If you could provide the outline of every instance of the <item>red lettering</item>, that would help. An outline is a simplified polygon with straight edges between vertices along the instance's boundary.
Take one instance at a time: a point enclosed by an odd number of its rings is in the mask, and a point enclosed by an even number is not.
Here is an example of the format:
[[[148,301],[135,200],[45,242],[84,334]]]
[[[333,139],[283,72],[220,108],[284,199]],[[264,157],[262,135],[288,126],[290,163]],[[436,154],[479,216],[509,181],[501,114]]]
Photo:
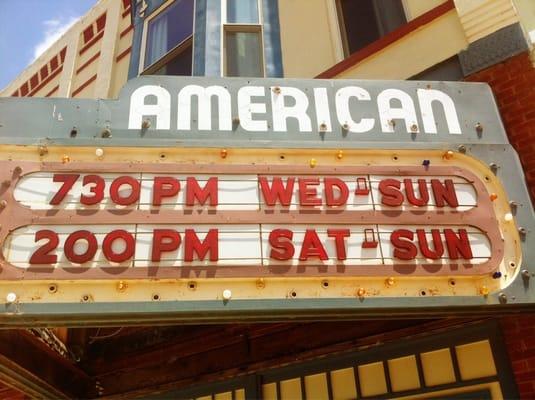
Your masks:
[[[58,191],[51,200],[49,204],[53,205],[57,205],[61,203],[61,202],[66,196],[80,176],[79,174],[53,174],[53,182],[62,182],[63,184]]]
[[[218,177],[212,177],[208,179],[204,188],[202,190],[197,181],[195,177],[187,177],[186,200],[186,206],[193,206],[196,198],[200,204],[204,205],[209,196],[210,199],[210,206],[218,206]]]
[[[161,256],[163,252],[169,252],[177,250],[180,245],[181,241],[180,235],[177,231],[169,229],[154,229],[153,232],[153,241],[152,248],[151,261],[157,262],[161,261]]]
[[[193,261],[194,252],[196,253],[199,260],[203,260],[208,252],[210,252],[210,261],[218,261],[218,229],[210,229],[207,234],[203,242],[200,241],[193,229],[185,229],[185,246],[184,261],[189,262]]]
[[[162,199],[166,197],[172,197],[177,195],[180,189],[180,183],[177,179],[170,177],[155,177],[153,183],[153,195],[152,204],[155,206],[160,206],[162,203]]]
[[[80,230],[72,233],[68,236],[65,242],[64,247],[64,253],[66,258],[73,263],[82,264],[89,261],[93,259],[95,255],[98,248],[97,240],[94,234],[86,230]],[[75,252],[74,248],[76,244],[80,240],[85,240],[87,243],[87,248],[84,253],[79,254]]]
[[[399,206],[403,203],[404,197],[400,190],[401,184],[399,180],[393,179],[385,179],[380,181],[378,189],[382,195],[381,202],[383,205],[395,207],[395,206]]]
[[[102,249],[103,253],[107,260],[113,262],[120,263],[128,260],[133,257],[135,250],[135,240],[132,234],[124,230],[116,230],[107,234],[104,239],[102,245]],[[113,243],[118,239],[122,239],[125,243],[125,249],[120,253],[115,252],[113,249]]]
[[[473,255],[469,241],[467,231],[464,229],[458,229],[458,235],[451,229],[444,229],[444,233],[449,256],[450,259],[455,260],[459,259],[459,252],[463,259],[472,259]]]
[[[417,252],[417,248],[412,242],[414,235],[412,231],[404,229],[399,229],[392,232],[390,239],[391,243],[395,248],[393,253],[394,257],[403,260],[412,260],[416,258]]]
[[[328,237],[331,237],[335,239],[335,243],[337,258],[339,260],[346,260],[347,258],[346,251],[346,247],[344,238],[349,237],[350,235],[350,229],[328,229],[327,232]]]
[[[311,229],[307,229],[305,233],[299,259],[303,261],[307,260],[311,257],[316,257],[323,261],[328,259],[327,253],[320,240],[315,230]]]
[[[425,231],[424,229],[417,229],[416,232],[418,240],[420,250],[424,257],[431,259],[440,259],[444,252],[444,248],[442,242],[442,240],[439,229],[432,229],[431,232],[433,241],[434,251],[429,248],[429,246]]]
[[[349,190],[345,182],[340,179],[336,178],[324,178],[325,195],[326,201],[327,206],[340,206],[346,203],[349,195]],[[336,188],[338,192],[338,197],[335,197],[334,188]]]
[[[274,177],[270,187],[266,177],[259,177],[259,182],[262,193],[264,198],[264,202],[269,206],[275,206],[278,200],[282,206],[288,206],[290,205],[294,187],[295,178],[288,178],[285,187],[281,177]]]
[[[446,179],[443,184],[437,179],[431,179],[431,184],[435,201],[436,207],[444,207],[446,202],[451,207],[458,207],[459,205],[453,181],[452,179]]]
[[[44,239],[48,239],[48,241],[36,250],[32,255],[29,261],[30,264],[55,264],[57,261],[57,254],[49,254],[50,252],[55,250],[59,243],[59,238],[58,234],[50,230],[40,230],[35,233],[35,244],[39,241]]]
[[[318,206],[322,204],[322,199],[317,196],[317,188],[308,186],[317,186],[321,183],[318,178],[299,178],[299,200],[301,206]]]
[[[419,199],[415,196],[412,179],[404,179],[404,183],[406,196],[408,201],[415,206],[423,206],[428,204],[429,200],[429,193],[427,188],[427,184],[425,179],[418,179],[418,186],[420,197]]]
[[[284,229],[276,229],[271,231],[269,237],[269,242],[271,247],[270,256],[271,259],[279,260],[283,261],[291,259],[295,253],[295,249],[292,242],[293,234],[292,230]]]
[[[110,196],[112,201],[116,204],[126,206],[133,204],[139,200],[140,192],[140,182],[132,177],[128,176],[120,176],[113,181],[110,187]],[[126,196],[121,196],[120,189],[124,185],[129,185],[131,188],[130,194]]]
[[[97,175],[86,175],[83,179],[83,186],[90,184],[95,184],[88,191],[94,195],[92,196],[88,196],[81,193],[80,202],[85,205],[92,205],[97,204],[102,201],[104,196],[105,182],[103,178]]]

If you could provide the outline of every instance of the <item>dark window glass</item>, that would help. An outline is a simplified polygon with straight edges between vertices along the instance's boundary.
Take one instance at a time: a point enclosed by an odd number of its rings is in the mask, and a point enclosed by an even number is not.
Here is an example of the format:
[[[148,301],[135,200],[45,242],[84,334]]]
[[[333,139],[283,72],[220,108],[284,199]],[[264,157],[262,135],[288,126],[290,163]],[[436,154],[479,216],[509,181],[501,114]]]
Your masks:
[[[242,32],[226,31],[226,76],[255,77],[263,77],[263,64],[261,38],[259,32]]]
[[[346,55],[350,54],[361,49],[371,43],[405,23],[406,21],[401,0],[338,0],[338,10],[340,22],[342,38]]]
[[[194,0],[177,0],[149,22],[148,27],[146,46],[145,61],[144,66],[146,67],[156,62],[171,50],[190,37],[193,31],[193,24]]]
[[[168,62],[151,74],[156,75],[164,75],[187,76],[192,76],[192,49],[191,45],[182,51],[172,58]]]

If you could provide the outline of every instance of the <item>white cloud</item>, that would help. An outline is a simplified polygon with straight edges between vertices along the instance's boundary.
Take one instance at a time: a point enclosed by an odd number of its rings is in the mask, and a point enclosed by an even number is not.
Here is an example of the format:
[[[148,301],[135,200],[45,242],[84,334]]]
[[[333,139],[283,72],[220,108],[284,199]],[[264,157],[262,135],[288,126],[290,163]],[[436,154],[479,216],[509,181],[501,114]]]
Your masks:
[[[32,63],[34,61],[43,53],[63,35],[80,17],[71,17],[67,20],[61,19],[55,19],[47,20],[43,22],[44,30],[43,35],[43,39],[34,47]]]

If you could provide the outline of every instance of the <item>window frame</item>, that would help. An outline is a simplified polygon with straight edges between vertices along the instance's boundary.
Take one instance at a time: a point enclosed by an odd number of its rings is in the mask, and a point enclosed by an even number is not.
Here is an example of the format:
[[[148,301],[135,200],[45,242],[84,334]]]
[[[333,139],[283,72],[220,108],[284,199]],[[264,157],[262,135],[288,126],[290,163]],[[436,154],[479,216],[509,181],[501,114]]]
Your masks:
[[[259,35],[260,43],[260,56],[261,54],[260,64],[262,72],[260,77],[265,77],[266,72],[265,59],[265,50],[264,37],[262,0],[257,0],[258,18],[258,23],[231,23],[227,22],[227,0],[221,0],[221,63],[220,68],[222,77],[227,77],[227,32],[233,32],[238,33],[242,32],[247,33],[256,33]]]
[[[148,32],[149,23],[155,18],[165,11],[165,10],[175,2],[172,0],[168,0],[159,7],[146,18],[143,23],[143,30],[141,44],[141,48],[138,69],[138,75],[150,75],[157,71],[178,55],[184,51],[191,47],[193,53],[196,9],[196,0],[193,1],[193,9],[192,34],[176,45],[156,61],[145,67],[145,61]],[[194,60],[192,56],[192,62],[191,69],[193,73],[193,66]]]

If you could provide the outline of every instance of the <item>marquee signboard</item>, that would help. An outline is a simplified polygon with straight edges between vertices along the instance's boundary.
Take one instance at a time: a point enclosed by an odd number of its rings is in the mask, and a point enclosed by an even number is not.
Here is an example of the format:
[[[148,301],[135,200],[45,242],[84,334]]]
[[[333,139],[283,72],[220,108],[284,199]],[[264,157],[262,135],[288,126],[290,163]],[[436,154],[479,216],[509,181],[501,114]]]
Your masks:
[[[366,316],[489,312],[528,309],[533,300],[527,261],[533,214],[516,156],[506,141],[491,95],[483,85],[399,82],[224,80],[165,78],[136,79],[126,86],[119,100],[99,101],[1,99],[0,200],[0,294],[5,300],[4,324],[21,325],[37,320],[43,323],[130,323],[179,320],[214,321],[242,319],[267,320],[291,318],[350,318]],[[47,131],[32,131],[36,120],[42,120]],[[20,118],[20,112],[34,110],[29,121]]]

